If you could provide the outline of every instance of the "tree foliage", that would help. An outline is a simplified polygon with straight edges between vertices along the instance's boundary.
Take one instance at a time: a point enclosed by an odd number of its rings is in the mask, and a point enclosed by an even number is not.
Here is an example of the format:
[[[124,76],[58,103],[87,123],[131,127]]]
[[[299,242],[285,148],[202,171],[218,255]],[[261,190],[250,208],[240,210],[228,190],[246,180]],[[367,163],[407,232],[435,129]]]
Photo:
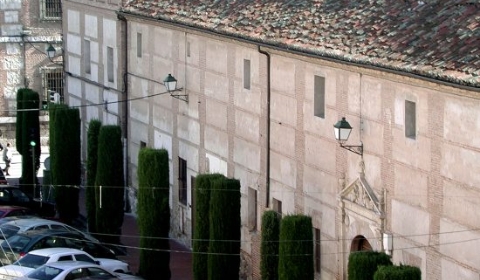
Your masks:
[[[140,243],[140,247],[143,248],[140,252],[140,260],[139,275],[148,280],[165,279],[170,279],[171,275],[169,266],[170,262],[169,242],[170,220],[169,195],[169,163],[168,152],[164,149],[159,150],[147,148],[142,148],[139,153],[137,174],[139,183],[138,196],[138,204],[137,208],[139,231],[141,236]]]
[[[370,251],[359,251],[357,252],[353,252],[349,255],[348,268],[348,275],[350,280],[369,280],[373,279],[374,275],[377,270],[378,266],[383,265],[392,265],[390,257],[386,254],[382,252]]]
[[[263,280],[274,280],[278,279],[278,261],[279,245],[280,223],[281,221],[280,216],[277,212],[272,210],[269,210],[264,212],[262,219],[261,247],[261,262],[260,266],[261,270],[261,276]]]
[[[240,228],[241,224],[240,215],[240,183],[237,179],[224,178],[213,181],[210,198],[210,211],[209,216],[210,230],[210,238],[208,260],[208,280],[223,279],[239,279],[240,251]]]
[[[70,108],[56,111],[55,116],[56,116],[54,124],[55,126],[54,134],[55,152],[54,157],[50,160],[55,171],[54,183],[55,187],[55,200],[58,213],[61,220],[67,223],[71,223],[79,214],[79,189],[81,181],[81,163],[80,114],[77,108]]]
[[[389,265],[385,266],[383,265],[378,267],[378,268],[374,275],[374,280],[421,280],[421,270],[417,267],[405,265],[396,266],[394,265]]]
[[[94,119],[90,121],[87,134],[87,164],[86,169],[87,173],[85,193],[85,203],[87,215],[88,226],[89,232],[96,232],[96,210],[95,187],[94,189],[97,169],[98,153],[98,139],[100,131],[102,124],[100,120]]]
[[[192,258],[193,266],[193,274],[195,280],[202,280],[208,278],[208,258],[210,230],[209,232],[210,225],[209,221],[210,197],[211,189],[214,181],[225,177],[220,174],[201,174],[196,177],[195,191],[194,193],[195,197],[194,222],[195,220],[193,239],[193,250],[194,254]]]
[[[123,150],[121,138],[121,130],[119,126],[115,125],[105,125],[100,128],[98,143],[97,169],[95,185],[96,195],[96,229],[98,234],[100,234],[99,239],[107,243],[120,244],[121,227],[123,223],[124,207],[124,183],[123,160]]]
[[[279,274],[279,279],[283,280],[290,279],[314,279],[313,250],[313,238],[311,217],[300,215],[288,215],[283,218],[280,227],[279,264],[278,272]]]

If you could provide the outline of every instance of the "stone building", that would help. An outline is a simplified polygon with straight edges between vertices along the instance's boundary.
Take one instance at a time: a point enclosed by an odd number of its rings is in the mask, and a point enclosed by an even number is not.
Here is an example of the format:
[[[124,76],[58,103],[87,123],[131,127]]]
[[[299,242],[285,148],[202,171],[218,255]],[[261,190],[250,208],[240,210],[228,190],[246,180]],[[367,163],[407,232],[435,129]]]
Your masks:
[[[39,93],[42,101],[47,101],[57,93],[58,102],[63,101],[63,88],[62,43],[62,9],[60,0],[40,0],[36,1],[22,0],[0,1],[0,58],[2,62],[0,69],[0,97],[1,110],[0,117],[1,139],[15,139],[16,93],[19,88],[30,88]],[[41,112],[41,124],[45,127],[48,123],[48,116]],[[50,57],[46,54],[50,46],[57,51]],[[47,140],[47,130],[43,129],[42,136],[43,142]]]
[[[347,279],[347,260],[350,252],[361,250],[387,251],[395,263],[419,266],[423,279],[479,279],[480,261],[476,248],[480,239],[479,224],[474,215],[480,211],[480,178],[475,171],[480,154],[480,132],[479,73],[480,53],[478,37],[480,9],[474,2],[446,0],[440,5],[435,2],[298,0],[294,1],[179,1],[135,0],[125,1],[84,0],[67,2],[64,15],[69,104],[91,104],[81,112],[85,127],[92,117],[123,125],[131,207],[135,211],[135,199],[137,155],[140,147],[167,148],[171,162],[171,199],[172,221],[171,237],[191,244],[194,202],[195,177],[200,173],[215,172],[239,179],[242,185],[242,279],[259,279],[260,223],[262,212],[271,208],[284,215],[298,213],[309,215],[313,218],[315,279]],[[353,128],[349,140],[339,145],[334,136],[334,125],[344,117]],[[164,81],[169,74],[177,78],[179,90],[167,92]]]

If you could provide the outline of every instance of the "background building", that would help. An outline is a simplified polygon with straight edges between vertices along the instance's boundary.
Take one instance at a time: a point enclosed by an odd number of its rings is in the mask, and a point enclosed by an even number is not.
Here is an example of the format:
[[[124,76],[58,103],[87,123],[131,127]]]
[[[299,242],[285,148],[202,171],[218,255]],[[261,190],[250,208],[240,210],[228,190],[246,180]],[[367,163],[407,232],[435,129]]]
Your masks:
[[[63,72],[61,47],[62,43],[62,9],[60,0],[41,0],[37,1],[19,0],[10,0],[8,1],[0,1],[0,58],[2,62],[0,69],[0,102],[1,106],[0,121],[1,138],[6,139],[14,139],[15,132],[16,100],[17,89],[27,87],[33,89],[40,94],[42,101],[47,101],[55,91],[63,100]],[[42,135],[45,142],[48,136],[45,127],[48,123],[48,116],[42,114],[41,124],[43,124]],[[50,59],[47,55],[47,49],[51,46],[57,50],[56,55]]]
[[[171,158],[171,182],[172,236],[190,246],[193,221],[195,178],[199,173],[216,172],[239,179],[242,185],[242,277],[259,279],[260,217],[267,208],[283,214],[302,213],[313,217],[316,279],[345,279],[349,252],[360,250],[388,251],[394,262],[421,267],[423,279],[479,279],[480,261],[475,249],[480,238],[478,221],[472,218],[479,210],[479,178],[475,171],[480,154],[479,100],[479,64],[477,6],[468,2],[446,1],[441,5],[425,3],[355,1],[340,5],[338,1],[215,1],[184,2],[133,0],[123,6],[118,1],[85,1],[68,2],[65,21],[69,105],[96,104],[112,100],[124,100],[126,105],[87,106],[82,113],[85,126],[92,117],[124,125],[127,155],[126,162],[131,190],[137,187],[136,169],[138,152],[141,147],[166,148]],[[352,125],[353,131],[346,145],[363,146],[363,152],[352,153],[341,147],[334,138],[333,125],[343,117]],[[162,82],[168,74],[174,75],[182,89],[170,97]],[[135,212],[135,191],[130,192],[130,202]],[[113,12],[116,5],[121,9],[117,17]]]

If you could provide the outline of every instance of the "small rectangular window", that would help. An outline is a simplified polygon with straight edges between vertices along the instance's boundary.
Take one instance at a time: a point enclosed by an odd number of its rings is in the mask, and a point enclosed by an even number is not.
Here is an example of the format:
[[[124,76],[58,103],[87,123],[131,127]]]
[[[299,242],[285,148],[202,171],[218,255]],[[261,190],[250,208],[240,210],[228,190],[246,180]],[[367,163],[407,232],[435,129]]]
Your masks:
[[[87,74],[91,74],[91,48],[90,41],[88,40],[84,40],[84,55],[83,57],[84,61],[85,73]]]
[[[274,198],[272,200],[272,206],[274,211],[278,213],[281,218],[282,215],[282,201],[278,200]]]
[[[248,229],[252,231],[256,229],[257,219],[257,190],[256,190],[252,188],[248,188]]]
[[[325,118],[325,78],[320,76],[315,76],[314,81],[314,114],[316,117]]]
[[[315,264],[315,271],[316,273],[320,273],[321,271],[321,249],[320,244],[321,240],[320,233],[320,229],[314,228],[314,240],[315,238],[314,246]]]
[[[251,65],[250,64],[250,60],[246,59],[244,59],[244,88],[249,90],[251,85],[249,84],[251,83],[250,78],[251,73],[250,72],[251,68],[250,70]]]
[[[107,70],[108,82],[114,82],[114,59],[113,48],[111,47],[107,47]]]
[[[191,56],[190,51],[190,42],[187,42],[186,49],[186,53],[187,57],[190,57]]]
[[[142,141],[140,141],[140,149],[146,148],[147,144],[146,146],[146,142]]]
[[[179,179],[178,177],[179,185],[179,202],[185,205],[187,204],[187,161],[179,157],[179,171],[178,169],[179,175]]]
[[[142,56],[142,33],[137,33],[137,57],[141,58]]]
[[[40,0],[40,15],[43,20],[61,20],[62,15],[61,0]]]
[[[406,100],[405,103],[405,135],[407,138],[416,139],[416,106],[415,102],[410,101]]]

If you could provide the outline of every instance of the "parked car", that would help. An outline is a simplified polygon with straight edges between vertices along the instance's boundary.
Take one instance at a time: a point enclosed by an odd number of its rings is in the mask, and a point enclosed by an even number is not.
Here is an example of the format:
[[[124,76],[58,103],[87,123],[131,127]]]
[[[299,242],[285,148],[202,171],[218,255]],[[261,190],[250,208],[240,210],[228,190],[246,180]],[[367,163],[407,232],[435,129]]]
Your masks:
[[[0,218],[2,218],[14,216],[27,216],[34,215],[34,212],[30,209],[26,207],[10,205],[0,205]]]
[[[59,247],[57,248],[48,248],[31,251],[21,258],[12,264],[0,267],[0,280],[14,279],[16,277],[24,276],[42,265],[49,263],[63,261],[82,261],[99,265],[103,268],[111,272],[129,273],[130,272],[128,264],[119,260],[102,258],[95,258],[83,251],[76,249]]]
[[[80,233],[68,231],[50,230],[33,230],[13,235],[0,244],[0,265],[6,265],[11,264],[19,259],[31,251],[46,248],[62,247],[79,249],[88,253],[96,258],[100,258],[117,259],[115,252],[111,249],[97,242],[93,242],[85,237]]]
[[[10,236],[32,230],[37,230],[48,229],[61,230],[75,232],[82,234],[84,238],[88,239],[94,242],[100,242],[89,234],[81,231],[75,228],[60,222],[48,219],[38,218],[30,218],[28,219],[19,219],[8,222],[0,225],[0,240],[9,238]]]
[[[0,185],[0,205],[11,205],[27,207],[39,215],[45,217],[54,217],[56,213],[55,205],[52,203],[31,198],[18,187],[6,185]]]
[[[85,279],[121,280],[144,280],[141,278],[133,275],[113,272],[109,272],[98,265],[86,262],[72,261],[49,263],[42,266],[22,277],[16,278],[18,280],[29,280],[33,279],[40,280],[62,280]]]

